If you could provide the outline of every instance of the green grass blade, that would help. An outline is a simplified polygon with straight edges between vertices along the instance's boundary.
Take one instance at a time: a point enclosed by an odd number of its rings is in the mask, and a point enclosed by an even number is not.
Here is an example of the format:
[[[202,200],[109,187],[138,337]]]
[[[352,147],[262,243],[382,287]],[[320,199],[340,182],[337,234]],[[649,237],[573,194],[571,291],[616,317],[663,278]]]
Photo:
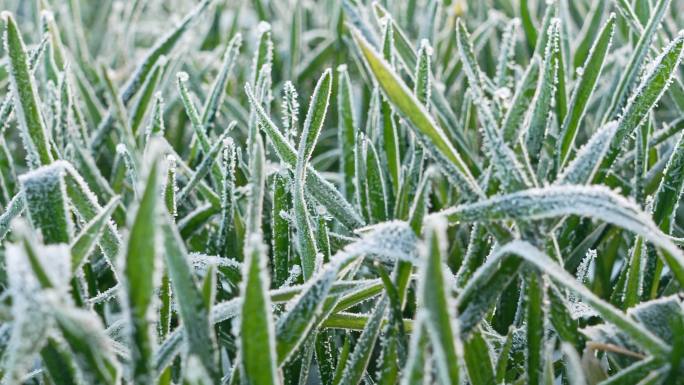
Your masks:
[[[267,260],[266,249],[258,234],[252,234],[246,242],[244,254],[246,258],[243,275],[242,300],[239,335],[240,343],[240,363],[242,371],[242,378],[246,379],[248,383],[258,385],[273,385],[278,383],[277,362],[275,343],[275,332],[271,312],[270,299],[268,295],[269,276],[266,264]]]
[[[491,348],[481,332],[473,332],[469,338],[464,341],[463,349],[464,353],[464,360],[470,381],[474,385],[481,385],[497,383],[494,376],[494,372],[491,355],[492,353]]]
[[[357,30],[352,30],[355,43],[363,56],[366,64],[383,90],[387,98],[393,105],[411,124],[416,130],[417,135],[425,136],[426,140],[429,144],[428,151],[435,156],[440,156],[448,160],[453,169],[453,173],[449,169],[449,174],[454,176],[458,181],[463,183],[469,192],[480,194],[481,192],[468,167],[451,143],[444,132],[433,119],[388,63],[375,50]]]
[[[182,241],[174,225],[170,223],[170,219],[168,218],[160,224],[163,236],[165,251],[164,255],[178,305],[180,317],[187,331],[185,335],[189,352],[202,358],[202,363],[215,381],[218,381],[218,376],[216,363],[217,357],[215,353],[215,343],[209,321],[209,315],[202,296],[193,276]]]
[[[546,136],[550,117],[553,97],[557,83],[558,67],[560,63],[556,60],[556,53],[560,49],[559,42],[559,36],[560,28],[558,19],[554,19],[550,24],[548,33],[549,37],[546,44],[542,71],[537,87],[532,109],[525,143],[527,151],[534,166],[540,158],[543,143]]]
[[[541,383],[544,368],[543,347],[542,348],[545,330],[544,322],[545,318],[544,311],[544,290],[542,278],[535,271],[527,276],[526,283],[526,298],[527,302],[526,313],[526,328],[527,332],[526,351],[526,369],[528,380],[528,384],[534,384]]]
[[[539,76],[540,62],[539,57],[535,56],[530,63],[519,85],[504,119],[502,126],[502,132],[505,142],[513,144],[517,141],[524,118],[529,108],[534,97]]]
[[[308,163],[323,125],[327,111],[332,83],[332,75],[331,70],[327,69],[319,80],[312,96],[311,103],[300,138],[295,170],[294,189],[294,201],[295,221],[303,275],[305,281],[309,279],[317,268],[318,262],[318,253],[305,198],[305,192],[304,187]]]
[[[310,167],[306,174],[306,186],[308,191],[323,205],[327,208],[332,215],[347,227],[351,229],[363,226],[364,222],[344,197],[328,182],[323,179],[314,169]],[[246,95],[250,98],[250,103],[255,106],[257,112],[262,121],[261,127],[269,138],[279,158],[292,170],[296,169],[297,157],[297,153],[295,150],[281,133],[282,132],[269,117],[265,110],[259,104],[250,90],[248,90]]]
[[[537,45],[537,29],[533,22],[532,17],[529,10],[528,0],[521,0],[519,3],[521,19],[524,33],[527,41],[528,49],[531,50]]]
[[[494,113],[484,92],[484,86],[485,77],[480,69],[475,56],[468,32],[463,22],[460,19],[457,23],[457,39],[459,51],[466,74],[469,81],[470,87],[474,94],[474,101],[483,126],[484,146],[490,160],[494,165],[497,175],[503,186],[503,190],[518,190],[532,185],[528,179],[516,156],[503,140]]]
[[[202,122],[205,127],[210,127],[214,122],[223,103],[230,72],[234,66],[242,43],[242,35],[238,33],[230,40],[225,50],[222,63],[219,71],[203,107],[202,118]]]
[[[632,95],[618,121],[618,127],[608,152],[601,165],[599,172],[594,179],[595,182],[602,181],[620,152],[623,142],[627,136],[632,134],[637,127],[660,99],[671,82],[676,69],[681,62],[684,45],[684,32],[680,32],[676,38],[671,41],[658,57],[654,59],[645,72],[641,82]]]
[[[636,81],[649,50],[653,39],[670,4],[670,0],[659,0],[648,23],[640,36],[626,69],[623,71],[616,89],[613,95],[605,116],[603,121],[612,119],[618,114],[619,110],[633,85]]]
[[[446,252],[446,227],[445,222],[434,224],[427,228],[427,248],[425,252],[421,283],[418,296],[420,306],[426,310],[426,327],[434,353],[438,376],[441,383],[448,383],[455,384],[459,383],[459,359],[457,355],[459,350],[458,327],[455,322],[456,318],[452,312],[455,307],[451,304],[450,292],[447,285],[444,260]]]
[[[63,174],[64,170],[64,164],[60,162],[49,166],[44,166],[21,176],[20,181],[28,214],[33,226],[41,232],[43,239],[47,244],[58,243],[69,243],[73,232],[73,226],[67,206],[67,198]]]
[[[579,43],[576,48],[573,57],[572,68],[576,69],[582,67],[590,54],[591,46],[592,48],[592,38],[603,33],[599,33],[599,26],[606,7],[606,1],[602,0],[594,2],[588,15],[589,21],[583,26],[580,32]],[[614,18],[614,14],[610,14],[609,19]],[[595,46],[596,42],[593,45]]]
[[[583,147],[578,150],[575,159],[566,166],[558,177],[557,184],[585,184],[590,182],[596,174],[605,155],[607,154],[609,146],[615,135],[618,126],[616,122],[610,122],[598,130]]]
[[[152,71],[148,77],[137,101],[131,110],[129,126],[134,137],[138,137],[139,133],[139,129],[142,123],[144,117],[147,112],[156,90],[166,67],[166,62],[160,61]]]
[[[684,137],[680,137],[669,159],[657,191],[654,198],[653,205],[653,220],[664,233],[670,234],[674,225],[676,212],[684,185]]]
[[[571,101],[569,112],[564,120],[559,139],[557,152],[559,168],[562,168],[568,160],[577,134],[577,131],[585,113],[590,99],[595,89],[603,68],[608,51],[611,45],[615,27],[616,18],[615,14],[611,14],[608,19],[590,50],[586,60],[582,65],[581,71],[578,71],[579,79],[577,84],[574,89]]]
[[[283,173],[278,173],[274,175],[273,188],[273,197],[272,226],[273,253],[274,287],[281,287],[285,282],[289,274],[290,240],[290,225],[288,220],[282,216],[290,210],[291,203],[288,191],[288,177]]]
[[[384,296],[376,306],[367,322],[363,331],[357,342],[348,362],[346,364],[341,378],[339,384],[344,384],[357,385],[361,382],[371,357],[375,343],[380,333],[382,322],[388,303],[388,299]]]
[[[153,371],[152,362],[155,342],[153,338],[152,327],[154,320],[152,304],[155,288],[157,261],[160,243],[160,237],[157,232],[159,208],[158,163],[156,158],[150,166],[144,191],[141,196],[140,202],[134,216],[129,238],[126,246],[125,265],[123,272],[128,307],[129,335],[132,347],[131,365],[132,377],[134,381],[142,383],[153,382],[156,376]]]
[[[386,183],[384,179],[380,158],[372,142],[368,140],[364,140],[366,157],[365,161],[366,167],[366,176],[367,190],[369,210],[371,222],[376,223],[385,221],[388,217],[388,194],[386,190]]]
[[[83,310],[70,308],[64,309],[59,305],[53,304],[52,309],[58,327],[65,341],[72,351],[74,360],[80,368],[80,372],[85,382],[93,384],[112,385],[119,383],[121,374],[119,365],[109,343],[103,327],[99,319],[91,313]]]
[[[22,192],[19,192],[13,197],[7,205],[6,210],[0,216],[0,241],[4,239],[5,236],[10,229],[10,225],[12,220],[18,216],[24,211],[25,207],[25,202],[24,197]]]
[[[513,254],[522,258],[528,263],[533,265],[547,274],[556,282],[581,296],[590,305],[607,321],[613,323],[647,351],[657,356],[664,356],[669,353],[669,348],[664,342],[654,335],[643,326],[633,320],[620,311],[598,297],[552,261],[551,258],[528,243],[523,241],[513,241],[503,246],[490,256],[487,264],[500,263],[503,255]]]
[[[168,56],[177,44],[189,29],[193,21],[199,17],[208,7],[213,0],[201,0],[180,22],[176,27],[167,34],[156,41],[155,43],[146,54],[144,58],[129,77],[122,90],[121,97],[121,101],[124,106],[128,104],[133,97],[140,89],[151,72],[159,60],[164,56]],[[111,112],[108,112],[100,122],[94,134],[91,139],[90,148],[94,150],[98,150],[104,141],[106,135],[114,120]]]
[[[38,91],[28,63],[29,56],[15,20],[9,12],[3,12],[2,16],[5,26],[4,41],[9,60],[9,69],[11,86],[14,97],[15,110],[24,134],[25,145],[29,158],[29,164],[33,166],[50,164],[54,159],[49,141],[50,140],[41,111],[41,103],[38,96]]]
[[[355,176],[354,157],[354,150],[356,137],[355,132],[357,126],[353,102],[352,86],[346,65],[338,66],[337,106],[338,116],[338,136],[341,149],[340,165],[344,176],[344,195],[349,199],[355,195],[354,174]]]
[[[98,202],[97,198],[90,189],[88,185],[77,171],[67,162],[63,163],[65,175],[66,192],[70,202],[73,206],[78,215],[83,221],[88,222],[102,212],[102,208]],[[115,260],[118,256],[121,240],[114,224],[108,223],[105,227],[100,243],[100,247],[106,257],[110,262]]]
[[[465,221],[493,221],[506,219],[527,220],[535,220],[573,215],[589,217],[599,219],[640,235],[664,251],[666,255],[665,259],[678,281],[684,282],[684,257],[681,252],[672,242],[635,203],[602,186],[554,186],[540,189],[529,189],[521,192],[493,198],[488,200],[447,209],[436,215],[444,215],[450,222]]]
[[[75,236],[74,240],[71,244],[72,268],[72,272],[77,271],[86,260],[100,240],[106,226],[110,222],[110,217],[115,209],[120,203],[120,199],[118,196],[113,198],[101,211],[86,224],[83,227],[79,234]]]

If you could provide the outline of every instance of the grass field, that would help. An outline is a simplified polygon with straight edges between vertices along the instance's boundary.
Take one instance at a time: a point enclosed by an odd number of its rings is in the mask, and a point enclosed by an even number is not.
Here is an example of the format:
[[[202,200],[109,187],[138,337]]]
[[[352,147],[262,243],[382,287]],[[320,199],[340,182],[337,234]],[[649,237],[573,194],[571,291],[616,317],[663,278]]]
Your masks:
[[[684,384],[684,213],[678,207],[684,183],[684,0],[319,0],[0,0],[2,40],[0,55],[0,384],[256,384],[403,384],[568,384]]]

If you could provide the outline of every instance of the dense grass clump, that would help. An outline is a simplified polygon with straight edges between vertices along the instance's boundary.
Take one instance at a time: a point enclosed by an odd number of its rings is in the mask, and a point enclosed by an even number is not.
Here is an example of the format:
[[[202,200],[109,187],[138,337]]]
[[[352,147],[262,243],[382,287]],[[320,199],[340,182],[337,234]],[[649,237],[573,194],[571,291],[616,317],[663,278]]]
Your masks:
[[[683,384],[684,375],[684,213],[677,209],[684,184],[683,0],[411,0],[401,1],[339,0],[2,0],[0,68],[0,376],[1,384],[333,384],[574,384]]]

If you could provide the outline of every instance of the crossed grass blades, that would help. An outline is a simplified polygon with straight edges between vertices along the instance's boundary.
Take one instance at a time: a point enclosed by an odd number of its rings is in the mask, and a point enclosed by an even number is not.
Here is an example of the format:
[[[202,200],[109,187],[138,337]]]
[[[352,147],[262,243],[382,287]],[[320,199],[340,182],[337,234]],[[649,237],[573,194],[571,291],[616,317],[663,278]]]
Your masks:
[[[572,384],[676,384],[684,382],[684,231],[678,205],[684,182],[684,94],[681,63],[684,47],[684,5],[681,0],[511,1],[416,0],[371,2],[358,0],[221,1],[3,0],[3,46],[0,56],[0,376],[3,384]]]

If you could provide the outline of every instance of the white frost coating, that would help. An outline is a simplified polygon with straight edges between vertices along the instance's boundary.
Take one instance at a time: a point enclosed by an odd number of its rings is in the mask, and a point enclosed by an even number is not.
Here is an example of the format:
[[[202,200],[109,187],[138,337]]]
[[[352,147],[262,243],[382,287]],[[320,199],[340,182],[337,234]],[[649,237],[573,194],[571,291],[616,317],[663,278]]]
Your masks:
[[[432,56],[433,52],[433,49],[428,39],[421,39],[419,49],[420,51],[424,51],[428,56]]]
[[[67,195],[64,180],[66,162],[53,162],[52,164],[35,169],[20,176],[19,181],[21,185],[28,213],[32,220],[33,224],[43,230],[45,235],[50,231],[59,236],[65,231],[69,237],[73,232],[73,226],[67,204]],[[60,216],[52,220],[48,220],[50,216]],[[64,238],[60,241],[67,242]],[[58,208],[57,204],[63,206]]]
[[[406,222],[396,221],[389,221],[364,228],[363,231],[366,235],[359,241],[351,244],[345,249],[348,253],[355,254],[362,254],[375,256],[385,261],[393,261],[399,259],[415,263],[417,262],[417,238],[414,232]]]
[[[260,21],[258,25],[257,26],[257,34],[262,35],[260,34],[266,33],[271,31],[271,24],[265,21]]]
[[[649,216],[634,202],[603,186],[585,186],[569,185],[567,186],[551,186],[543,188],[535,188],[497,197],[474,203],[453,207],[431,215],[427,218],[442,215],[446,216],[452,221],[487,221],[507,219],[535,220],[572,215],[578,215],[602,220],[641,235],[655,245],[668,251],[675,259],[679,265],[684,266],[684,255],[668,237],[660,231]]]
[[[184,377],[183,384],[198,385],[208,384],[208,380],[210,377],[206,370],[206,369],[197,356],[191,353],[188,357],[184,367]]]
[[[2,241],[10,228],[10,224],[12,220],[23,212],[25,205],[23,193],[19,192],[13,197],[7,205],[4,212],[0,215],[0,241]]]
[[[3,367],[5,374],[4,379],[10,383],[20,383],[22,378],[33,365],[34,355],[39,352],[50,328],[49,309],[45,308],[44,298],[38,282],[33,274],[24,249],[19,245],[6,243],[6,251],[5,256],[8,281],[8,289],[12,296],[12,305],[10,310],[13,320],[10,338],[7,345]]]
[[[291,267],[291,268],[288,276],[284,282],[281,286],[281,287],[286,288],[291,286],[298,279],[302,272],[301,269],[300,265],[296,264]]]
[[[118,143],[116,147],[116,152],[121,155],[123,155],[127,153],[126,145],[122,143]]]
[[[576,276],[579,283],[586,284],[589,277],[589,269],[592,262],[596,260],[597,256],[597,253],[595,249],[591,249],[587,251],[585,256],[577,269]]]
[[[284,86],[282,111],[283,117],[282,116],[284,130],[283,134],[288,141],[293,142],[297,136],[298,129],[299,111],[298,94],[292,83],[288,81]]]
[[[610,122],[602,127],[599,131],[594,134],[591,138],[577,153],[575,158],[562,172],[559,176],[557,184],[584,184],[589,182],[597,172],[603,159],[609,148],[611,142],[617,131],[618,126],[617,122]]]
[[[671,327],[674,320],[684,318],[684,310],[683,303],[677,294],[666,297],[663,297],[638,304],[627,310],[627,314],[642,324],[648,329],[665,341],[672,341],[674,337],[674,332]]]
[[[91,353],[95,354],[98,360],[106,360],[108,365],[112,366],[115,373],[111,373],[107,371],[106,375],[112,375],[111,382],[116,383],[118,379],[119,370],[112,344],[106,333],[99,317],[93,312],[71,307],[65,307],[53,297],[49,298],[50,304],[50,309],[60,327],[68,331],[77,338],[87,343],[86,351],[80,350],[75,352],[73,356],[79,366],[84,367],[89,367],[90,363],[85,355]],[[91,371],[82,371],[86,383],[97,383]]]
[[[210,255],[205,254],[196,252],[191,252],[188,256],[190,257],[191,263],[196,272],[201,272],[205,271],[210,265],[221,267],[229,267],[237,269],[242,269],[243,264],[233,259],[218,256]]]
[[[181,71],[176,74],[178,81],[183,83],[188,81],[189,80],[189,76],[187,72],[183,71]]]
[[[498,98],[504,100],[508,100],[512,95],[510,88],[506,87],[500,87],[495,90],[494,95]]]

